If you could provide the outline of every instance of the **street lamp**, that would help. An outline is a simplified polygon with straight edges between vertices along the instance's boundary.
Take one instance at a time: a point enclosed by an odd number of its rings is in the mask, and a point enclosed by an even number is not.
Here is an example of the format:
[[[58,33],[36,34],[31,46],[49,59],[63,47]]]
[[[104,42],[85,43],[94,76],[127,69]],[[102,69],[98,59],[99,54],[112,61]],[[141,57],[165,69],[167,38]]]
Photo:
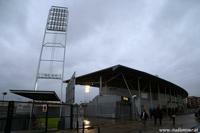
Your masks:
[[[2,93],[3,97],[3,102],[4,100],[5,95],[7,95],[7,92],[4,92]]]

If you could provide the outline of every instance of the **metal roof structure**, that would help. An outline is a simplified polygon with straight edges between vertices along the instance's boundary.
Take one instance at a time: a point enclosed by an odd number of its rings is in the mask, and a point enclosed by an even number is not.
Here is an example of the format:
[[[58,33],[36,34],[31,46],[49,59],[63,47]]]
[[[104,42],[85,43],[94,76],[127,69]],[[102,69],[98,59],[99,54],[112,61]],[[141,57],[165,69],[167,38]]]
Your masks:
[[[188,96],[188,92],[179,86],[175,84],[161,78],[157,76],[152,75],[148,73],[134,69],[124,66],[120,65],[116,65],[111,67],[94,72],[84,75],[77,77],[76,78],[76,84],[79,85],[89,85],[95,87],[99,87],[100,85],[100,77],[102,78],[102,82],[103,86],[113,87],[122,88],[127,88],[125,83],[124,82],[123,77],[125,78],[130,89],[137,90],[138,86],[138,79],[140,82],[140,87],[142,91],[147,92],[149,91],[149,84],[151,84],[152,92],[156,92],[159,90],[157,89],[159,85],[160,91],[159,93],[164,93],[174,95],[176,96],[178,94],[182,96],[182,97],[186,97]],[[68,83],[70,79],[66,80],[65,79],[64,83]]]
[[[40,91],[42,90],[38,91],[40,90],[34,91],[36,90],[10,90],[10,92],[24,97],[34,100],[43,101],[60,101],[60,100],[56,93],[54,92],[56,91]]]

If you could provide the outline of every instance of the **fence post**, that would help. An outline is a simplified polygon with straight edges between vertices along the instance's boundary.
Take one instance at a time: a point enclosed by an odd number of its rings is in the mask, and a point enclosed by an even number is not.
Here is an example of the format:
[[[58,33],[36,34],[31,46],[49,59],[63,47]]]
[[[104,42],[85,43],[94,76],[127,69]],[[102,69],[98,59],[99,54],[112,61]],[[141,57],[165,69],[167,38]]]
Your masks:
[[[48,130],[48,107],[49,107],[47,102],[47,106],[46,104],[47,108],[45,118],[45,132],[49,131]]]
[[[70,129],[73,129],[73,105],[71,105],[70,108]]]
[[[78,111],[79,113],[78,109],[79,111],[79,106],[77,105],[76,115],[77,113],[76,117],[77,115],[77,126],[76,124],[77,128],[77,133],[79,132],[79,122],[78,117],[79,119],[79,115]]]
[[[6,133],[10,133],[11,131],[12,123],[14,108],[14,101],[9,101],[8,106],[7,114],[6,123],[4,131]]]
[[[36,119],[35,118],[35,116],[33,112],[34,108],[34,101],[33,99],[31,106],[30,114],[29,118],[30,116],[29,121],[29,130],[31,130],[35,125],[34,124],[36,123],[33,123],[33,119]],[[34,115],[34,118],[33,117]]]
[[[77,128],[76,126],[77,130],[77,133],[79,132],[79,123],[77,119]]]

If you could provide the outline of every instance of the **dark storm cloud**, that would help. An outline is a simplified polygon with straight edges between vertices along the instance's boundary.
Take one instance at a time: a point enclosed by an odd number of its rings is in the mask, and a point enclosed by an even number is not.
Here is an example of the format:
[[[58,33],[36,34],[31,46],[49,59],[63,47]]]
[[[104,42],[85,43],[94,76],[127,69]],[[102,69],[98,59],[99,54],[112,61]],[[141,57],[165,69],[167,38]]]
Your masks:
[[[164,61],[163,65],[162,70],[159,70],[163,77],[165,77],[177,83],[188,90],[191,95],[199,95],[198,86],[200,86],[199,77],[200,72],[198,68],[200,67],[200,62],[199,64],[200,56],[200,49],[199,45],[200,41],[199,37],[200,25],[198,22],[200,19],[197,17],[200,11],[199,1],[178,1],[170,2],[168,1],[163,8],[159,13],[152,24],[152,32],[155,37],[157,37],[156,42],[160,46],[158,50],[160,54]]]
[[[91,66],[87,72],[90,72],[91,70],[121,63],[122,64],[149,72],[153,74],[157,74],[170,81],[177,83],[188,90],[191,95],[199,95],[198,89],[199,83],[199,72],[198,68],[200,67],[199,61],[200,47],[198,46],[200,40],[198,39],[200,26],[198,22],[199,4],[194,1],[177,1],[173,2],[167,1],[154,4],[146,2],[128,2],[130,3],[123,2],[122,5],[116,2],[113,5],[105,4],[110,9],[108,13],[100,12],[105,16],[101,24],[98,23],[91,28],[95,29],[89,36],[80,41],[78,46],[73,49],[84,49],[84,51],[79,51],[79,54],[71,54],[75,60],[71,63],[77,64],[76,70],[80,70],[84,73],[84,66]],[[136,9],[132,7],[135,4]],[[80,66],[83,70],[78,69]],[[190,85],[192,81],[194,84]],[[72,47],[71,51],[73,51]],[[123,6],[128,5],[130,6]]]
[[[11,1],[1,1],[0,4],[0,10],[1,8],[0,17],[1,15],[0,23],[1,21],[0,26],[1,30],[0,34],[1,46],[0,44],[1,54],[1,58],[0,56],[1,62],[0,61],[1,67],[1,74],[5,74],[5,76],[7,71],[8,75],[13,70],[9,70],[10,67],[11,69],[19,66],[19,60],[27,59],[24,56],[27,54],[25,50],[27,49],[27,46],[25,46],[26,41],[24,38],[23,34],[26,30],[26,6],[25,8],[26,2],[22,3],[15,2]],[[23,10],[20,9],[23,8]]]
[[[21,2],[9,0],[6,1],[2,0],[1,2],[0,0],[0,5],[1,13],[0,11],[1,21],[1,26],[0,24],[1,30],[5,31],[3,32],[8,32],[8,30],[12,30],[14,31],[16,29],[18,33],[22,33],[26,31],[25,28],[26,30],[27,15],[29,14],[26,14],[27,10],[27,6],[25,6],[29,3],[26,1]],[[5,35],[7,34],[3,34],[1,35]]]
[[[29,44],[28,46],[30,40],[27,41],[25,36],[27,32],[26,28],[27,22],[27,6],[25,6],[29,3],[25,0],[22,4],[17,1],[13,1],[9,0],[7,1],[0,1],[0,10],[1,8],[0,14],[1,18],[0,19],[0,30],[1,28],[0,37],[0,47],[1,53],[0,60],[0,71],[1,75],[0,80],[0,86],[1,92],[16,88],[20,89],[23,88],[28,88],[29,86],[29,82],[27,81],[32,80],[32,79],[28,73],[29,73],[29,69],[26,69],[30,67],[29,60],[27,57],[27,52],[29,49]]]
[[[187,89],[191,95],[200,95],[198,88],[200,85],[199,78],[200,72],[198,68],[200,67],[200,49],[199,45],[200,41],[199,36],[200,27],[198,14],[200,13],[199,1],[152,1],[130,0],[126,1],[114,0],[108,1],[104,0],[70,1],[37,1],[31,0],[27,1],[23,0],[19,1],[0,1],[0,27],[2,32],[0,34],[0,48],[1,52],[0,61],[1,72],[0,83],[2,92],[11,88],[20,89],[32,89],[33,87],[40,49],[48,12],[49,9],[52,5],[65,6],[69,8],[69,20],[67,48],[66,52],[65,79],[68,79],[74,71],[79,75],[114,65],[119,64],[126,65],[130,67],[148,72],[152,74],[156,74]],[[82,88],[78,89],[77,96],[83,96]],[[51,84],[47,88],[53,88]],[[59,96],[59,90],[56,90]]]
[[[81,63],[85,61],[79,62],[80,57],[83,60],[87,60],[87,65],[90,61],[99,60],[101,62],[96,61],[95,66],[105,66],[101,61],[106,62],[107,66],[112,64],[112,65],[116,64],[118,58],[126,52],[126,46],[130,47],[130,45],[134,45],[134,41],[131,42],[137,35],[140,29],[139,27],[141,22],[139,20],[145,19],[146,15],[143,15],[144,10],[143,3],[139,1],[136,2],[128,1],[121,3],[120,1],[112,2],[98,2],[94,2],[90,2],[88,7],[87,1],[84,5],[80,5],[85,9],[75,11],[77,15],[76,19],[80,18],[80,21],[86,21],[83,23],[78,23],[79,24],[81,28],[76,29],[76,26],[71,26],[74,31],[68,32],[72,33],[77,33],[73,35],[77,40],[77,42],[70,41],[72,46],[75,49],[84,49],[83,51],[79,51],[79,54],[71,54],[74,58],[74,62]],[[84,38],[79,39],[79,32],[84,33]],[[90,30],[90,33],[88,37],[87,31],[84,30],[85,28]],[[79,22],[71,19],[71,24]],[[73,9],[71,9],[71,18],[73,15]],[[139,16],[136,12],[138,8],[139,12]],[[78,44],[78,46],[75,45]],[[75,8],[78,9],[80,8]],[[112,54],[111,52],[112,49]],[[92,67],[92,62],[91,65]]]

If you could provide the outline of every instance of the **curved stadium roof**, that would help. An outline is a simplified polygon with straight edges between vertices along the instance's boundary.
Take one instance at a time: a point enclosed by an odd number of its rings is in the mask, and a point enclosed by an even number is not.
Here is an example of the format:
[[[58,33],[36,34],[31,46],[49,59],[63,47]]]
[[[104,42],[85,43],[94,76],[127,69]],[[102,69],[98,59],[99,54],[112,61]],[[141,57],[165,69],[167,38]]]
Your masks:
[[[124,78],[125,78],[130,89],[137,90],[138,86],[138,80],[139,78],[141,91],[145,91],[148,92],[149,85],[151,84],[152,92],[157,92],[159,86],[160,93],[165,93],[170,94],[175,96],[178,94],[182,96],[182,97],[186,97],[188,96],[188,92],[179,86],[173,83],[163,79],[157,76],[152,75],[145,72],[130,68],[125,66],[120,65],[116,65],[111,67],[94,72],[84,75],[77,77],[76,78],[76,84],[81,85],[89,85],[95,87],[99,87],[100,85],[100,77],[102,77],[102,82],[103,86],[122,88],[127,88],[125,82],[124,83]],[[68,83],[70,79],[69,79],[63,82]]]

